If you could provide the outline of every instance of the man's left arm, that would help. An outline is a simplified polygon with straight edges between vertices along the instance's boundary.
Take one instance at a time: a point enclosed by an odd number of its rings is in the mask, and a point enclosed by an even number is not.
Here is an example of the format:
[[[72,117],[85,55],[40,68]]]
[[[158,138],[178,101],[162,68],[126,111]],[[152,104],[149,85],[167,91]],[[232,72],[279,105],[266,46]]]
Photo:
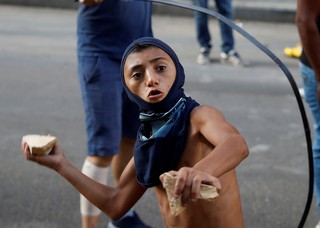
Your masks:
[[[217,110],[208,106],[202,106],[201,109],[203,110],[198,110],[196,121],[199,128],[199,132],[215,147],[210,154],[196,164],[193,168],[209,173],[213,176],[218,177],[228,172],[238,166],[248,155],[249,151],[246,143],[244,139],[234,127],[226,121],[222,114]]]

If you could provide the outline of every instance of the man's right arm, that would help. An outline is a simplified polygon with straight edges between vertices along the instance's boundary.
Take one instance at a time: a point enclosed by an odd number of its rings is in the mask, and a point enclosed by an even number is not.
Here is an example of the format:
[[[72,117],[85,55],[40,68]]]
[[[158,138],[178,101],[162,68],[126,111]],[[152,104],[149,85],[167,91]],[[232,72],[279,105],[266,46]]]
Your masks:
[[[83,174],[76,168],[66,160],[64,164],[56,171],[63,177],[71,184],[84,196],[91,202],[112,219],[116,220],[121,218],[129,209],[133,207],[135,203],[136,203],[147,190],[137,183],[133,159],[131,159],[124,171],[118,183],[115,188],[110,187],[99,183],[95,181]]]
[[[26,159],[47,167],[53,169],[63,177],[84,196],[91,202],[112,219],[119,219],[139,200],[146,190],[146,189],[139,185],[136,179],[136,174],[133,159],[129,162],[122,175],[116,187],[114,188],[98,183],[85,175],[68,161],[65,157],[62,149],[58,141],[49,155],[38,156],[32,155],[26,142],[22,141],[21,147],[22,151],[26,158]]]

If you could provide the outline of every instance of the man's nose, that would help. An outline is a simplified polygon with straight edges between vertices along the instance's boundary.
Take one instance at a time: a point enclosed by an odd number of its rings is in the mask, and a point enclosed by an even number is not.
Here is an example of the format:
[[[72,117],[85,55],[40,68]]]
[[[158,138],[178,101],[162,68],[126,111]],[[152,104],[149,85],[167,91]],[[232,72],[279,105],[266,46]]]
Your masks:
[[[157,73],[153,71],[147,71],[147,84],[148,86],[152,86],[159,83],[159,78]]]

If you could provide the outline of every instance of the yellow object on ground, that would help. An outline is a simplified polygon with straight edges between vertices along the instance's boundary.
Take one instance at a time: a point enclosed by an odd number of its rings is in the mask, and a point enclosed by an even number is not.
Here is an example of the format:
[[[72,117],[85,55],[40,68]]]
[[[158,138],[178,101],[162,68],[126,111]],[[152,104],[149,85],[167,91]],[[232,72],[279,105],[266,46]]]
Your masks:
[[[284,50],[283,51],[286,56],[294,58],[298,58],[300,57],[302,52],[302,48],[300,44],[298,44],[294,47],[288,47],[284,48]]]

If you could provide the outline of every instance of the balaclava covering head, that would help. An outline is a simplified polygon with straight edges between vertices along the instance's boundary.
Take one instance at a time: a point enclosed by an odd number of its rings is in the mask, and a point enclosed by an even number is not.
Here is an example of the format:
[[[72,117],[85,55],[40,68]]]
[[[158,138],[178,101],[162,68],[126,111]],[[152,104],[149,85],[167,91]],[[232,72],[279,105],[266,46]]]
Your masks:
[[[155,38],[149,37],[144,37],[133,42],[126,50],[123,57],[121,67],[121,78],[126,92],[131,100],[139,106],[140,110],[140,119],[142,123],[138,131],[136,141],[134,148],[134,162],[136,170],[137,180],[141,185],[147,188],[161,184],[159,178],[162,173],[177,169],[179,163],[181,159],[186,143],[188,132],[190,114],[194,107],[200,105],[191,98],[185,96],[183,88],[185,77],[184,70],[178,58],[173,50],[165,43]],[[126,85],[124,77],[124,68],[125,62],[129,54],[133,52],[137,48],[147,48],[153,46],[157,47],[163,50],[171,57],[176,68],[176,78],[166,97],[161,101],[157,103],[149,103],[132,93]],[[155,122],[162,123],[155,127]]]

